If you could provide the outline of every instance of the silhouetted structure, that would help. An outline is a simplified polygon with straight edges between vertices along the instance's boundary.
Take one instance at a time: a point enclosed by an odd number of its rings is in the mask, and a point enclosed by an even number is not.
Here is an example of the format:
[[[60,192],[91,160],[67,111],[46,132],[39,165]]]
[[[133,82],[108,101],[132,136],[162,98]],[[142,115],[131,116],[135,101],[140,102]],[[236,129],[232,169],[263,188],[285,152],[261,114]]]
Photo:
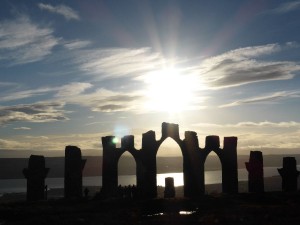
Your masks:
[[[259,193],[264,192],[264,179],[263,160],[263,156],[261,151],[251,151],[250,154],[249,162],[246,162],[246,168],[248,172],[248,188],[249,192],[254,192]]]
[[[164,197],[167,198],[174,198],[175,196],[174,178],[172,177],[166,177],[165,180],[165,184]]]
[[[89,194],[89,189],[86,187],[84,190],[84,197],[87,198]]]
[[[284,157],[283,160],[283,168],[278,169],[278,171],[282,178],[282,190],[285,191],[289,192],[290,191],[297,191],[297,179],[299,175],[299,171],[297,171],[296,165],[296,161],[295,157]]]
[[[41,200],[45,199],[45,179],[49,171],[49,168],[45,168],[45,160],[44,156],[35,155],[31,155],[29,159],[28,168],[24,168],[23,171],[24,176],[27,180],[27,194],[26,196],[28,201],[32,201]]]
[[[66,146],[65,151],[65,167],[64,188],[64,194],[65,198],[71,198],[82,197],[82,172],[86,162],[86,160],[83,160],[81,156],[81,149],[75,146]]]
[[[204,164],[207,157],[211,151],[214,151],[220,159],[222,166],[222,188],[224,193],[238,193],[237,156],[237,137],[225,137],[223,149],[220,148],[219,136],[207,136],[204,150],[198,147],[198,140],[196,132],[190,131],[185,131],[185,139],[181,140],[179,136],[179,128],[177,124],[162,123],[162,136],[160,140],[156,140],[154,131],[149,131],[143,134],[142,141],[142,149],[136,150],[134,146],[134,136],[131,135],[125,136],[121,139],[121,147],[118,149],[113,141],[115,137],[111,136],[102,137],[103,152],[102,187],[101,194],[105,197],[116,196],[118,184],[118,160],[125,151],[131,153],[135,160],[136,164],[137,188],[137,192],[140,197],[152,198],[157,196],[157,182],[156,177],[157,173],[156,164],[156,155],[160,146],[166,138],[170,137],[178,144],[181,150],[183,158],[184,190],[185,197],[194,197],[199,196],[205,193],[204,170]]]

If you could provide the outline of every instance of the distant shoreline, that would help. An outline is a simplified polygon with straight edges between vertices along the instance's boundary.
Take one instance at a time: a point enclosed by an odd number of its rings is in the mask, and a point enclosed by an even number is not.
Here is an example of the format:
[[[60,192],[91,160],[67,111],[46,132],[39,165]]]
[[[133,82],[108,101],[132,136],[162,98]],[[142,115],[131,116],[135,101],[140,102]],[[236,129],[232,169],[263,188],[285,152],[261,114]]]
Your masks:
[[[28,158],[0,158],[0,163],[1,167],[0,174],[0,179],[21,179],[24,177],[22,173],[23,169],[28,167]],[[158,173],[170,173],[174,172],[177,173],[183,171],[182,164],[182,156],[180,157],[157,157],[157,169]],[[83,156],[84,159],[87,159],[83,172],[83,176],[101,176],[102,172],[102,156]],[[64,157],[45,157],[46,167],[50,169],[47,178],[56,178],[64,176]],[[119,175],[136,175],[136,164],[133,157],[123,156],[125,157],[121,157],[118,165]],[[282,158],[285,156],[291,156],[289,155],[264,155],[264,167],[273,167],[282,168]],[[212,171],[221,170],[221,165],[220,160],[216,155],[212,155],[207,158],[205,165],[205,171]],[[249,162],[249,156],[242,155],[238,155],[238,169],[245,169],[245,162]],[[300,154],[296,155],[290,155],[296,158],[299,165],[300,163]]]

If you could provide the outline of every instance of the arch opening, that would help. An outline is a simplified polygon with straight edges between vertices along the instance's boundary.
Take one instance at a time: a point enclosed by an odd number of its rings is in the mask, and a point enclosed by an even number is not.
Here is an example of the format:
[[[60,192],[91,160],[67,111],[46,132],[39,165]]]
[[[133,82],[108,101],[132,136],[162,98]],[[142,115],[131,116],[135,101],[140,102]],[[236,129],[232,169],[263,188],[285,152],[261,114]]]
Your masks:
[[[121,156],[118,161],[118,185],[124,186],[135,185],[136,187],[136,162],[132,154],[127,151],[125,151]]]
[[[205,174],[204,172],[205,188],[205,193],[210,194],[214,194],[223,192],[222,191],[222,164],[220,159],[218,155],[213,151],[211,151],[207,156],[205,161],[204,168]]]
[[[169,137],[163,141],[158,150],[156,157],[156,165],[157,173],[156,171],[157,187],[157,197],[164,197],[165,181],[165,177],[171,177],[174,179],[175,193],[176,197],[184,197],[183,190],[184,183],[183,176],[183,158],[181,149],[177,142]]]

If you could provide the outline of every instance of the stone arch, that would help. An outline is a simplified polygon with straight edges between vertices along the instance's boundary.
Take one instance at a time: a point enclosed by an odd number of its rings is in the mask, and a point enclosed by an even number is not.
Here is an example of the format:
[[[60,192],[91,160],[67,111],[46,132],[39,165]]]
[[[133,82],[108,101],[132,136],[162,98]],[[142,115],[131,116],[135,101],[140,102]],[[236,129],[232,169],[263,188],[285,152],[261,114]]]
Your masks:
[[[134,165],[130,165],[128,166],[133,166],[134,168],[134,174],[123,174],[126,175],[135,175],[135,183],[134,181],[133,185],[136,185],[137,180],[136,175],[137,177],[136,172],[137,172],[136,159],[133,154],[129,151],[126,150],[121,154],[120,155],[117,161],[118,161],[118,165],[117,163],[118,169],[117,167],[118,171],[118,185],[122,185],[120,183],[120,163],[122,160],[122,158],[125,159],[125,157],[130,158],[132,159],[130,161],[134,160]]]
[[[206,157],[211,151],[215,151],[219,157],[222,165],[222,188],[224,193],[238,193],[237,160],[237,137],[224,137],[223,149],[220,149],[219,136],[206,136],[205,149],[199,149],[198,140],[196,132],[190,131],[185,131],[185,139],[181,140],[179,136],[179,129],[177,124],[162,123],[162,135],[159,141],[156,140],[154,131],[149,131],[143,134],[142,139],[142,147],[139,151],[134,148],[134,136],[131,135],[123,137],[121,141],[121,148],[117,148],[113,142],[114,136],[102,137],[103,153],[102,178],[102,188],[101,192],[105,197],[112,196],[117,188],[117,179],[118,174],[117,167],[118,160],[124,151],[129,151],[135,157],[137,172],[137,183],[138,191],[141,197],[152,198],[157,196],[156,183],[156,154],[162,142],[169,137],[177,142],[182,152],[183,158],[184,188],[184,195],[187,197],[196,197],[204,194],[204,165]]]
[[[159,170],[158,160],[159,158],[159,153],[161,153],[162,152],[162,148],[167,146],[165,145],[167,144],[171,144],[171,146],[170,147],[175,149],[176,147],[176,152],[180,154],[176,157],[179,157],[180,159],[180,163],[179,161],[177,162],[182,164],[179,166],[177,165],[178,168],[180,168],[180,173],[183,173],[183,164],[184,160],[183,157],[183,153],[184,149],[182,147],[182,141],[177,139],[175,139],[172,137],[167,137],[163,139],[162,139],[158,142],[156,156],[156,184],[158,187],[158,175],[160,171]],[[176,177],[173,177],[176,184],[177,180]],[[184,180],[182,177],[182,182],[184,187]],[[159,193],[158,191],[158,196],[162,196],[164,195],[159,195]],[[171,171],[170,171],[166,173],[171,173]],[[167,150],[165,149],[163,149],[163,150]],[[169,153],[167,152],[166,152],[167,154]],[[157,189],[159,190],[159,188]]]
[[[171,137],[164,137],[164,138],[158,141],[156,153],[156,155],[160,147],[168,138],[175,142],[176,142],[176,143],[180,149],[180,150],[182,154],[183,157],[184,153],[184,148],[182,146],[182,140]]]
[[[210,171],[206,168],[208,168],[208,163],[209,163],[213,162],[218,164],[218,166],[212,170],[211,169],[210,173],[214,173],[214,175],[212,176],[218,175],[218,176],[220,179],[220,183],[222,183],[222,164],[223,166],[221,159],[222,159],[220,156],[220,153],[221,152],[212,150],[207,153],[204,160],[204,189],[205,193],[209,193],[206,188],[208,183],[209,177],[207,177],[207,173],[206,172]],[[219,154],[217,154],[218,152]],[[216,158],[213,158],[214,157]],[[217,161],[214,161],[215,160]],[[218,170],[215,170],[216,169]]]
[[[218,157],[221,163],[222,166],[223,163],[222,158],[223,160],[222,154],[223,153],[219,151],[221,150],[207,150],[209,151],[205,150],[204,154],[203,158],[204,156],[204,163],[205,163],[207,158],[212,152],[216,154]]]

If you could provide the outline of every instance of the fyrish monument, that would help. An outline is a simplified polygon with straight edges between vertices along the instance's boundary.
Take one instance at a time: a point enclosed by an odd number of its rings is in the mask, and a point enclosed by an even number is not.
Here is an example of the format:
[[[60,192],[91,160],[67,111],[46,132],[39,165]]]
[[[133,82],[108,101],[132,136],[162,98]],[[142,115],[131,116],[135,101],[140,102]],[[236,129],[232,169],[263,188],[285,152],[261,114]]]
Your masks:
[[[159,148],[166,138],[170,137],[178,144],[181,150],[183,159],[184,193],[184,197],[195,197],[205,194],[204,165],[207,157],[212,150],[218,155],[222,165],[222,189],[224,193],[238,193],[237,154],[237,137],[224,137],[223,149],[220,148],[220,143],[219,136],[206,136],[205,145],[203,149],[199,147],[198,138],[195,131],[185,131],[185,137],[182,141],[179,136],[179,126],[176,124],[162,123],[162,135],[160,139],[156,140],[155,131],[149,131],[143,134],[142,139],[142,148],[138,151],[134,146],[134,136],[131,135],[125,136],[121,139],[121,147],[118,149],[113,141],[115,137],[111,136],[102,137],[103,153],[102,186],[101,195],[104,197],[116,196],[118,185],[118,161],[122,154],[127,151],[134,157],[136,164],[136,170],[137,190],[139,197],[150,198],[157,197],[157,182],[156,177],[157,173],[156,164],[156,155]]]

